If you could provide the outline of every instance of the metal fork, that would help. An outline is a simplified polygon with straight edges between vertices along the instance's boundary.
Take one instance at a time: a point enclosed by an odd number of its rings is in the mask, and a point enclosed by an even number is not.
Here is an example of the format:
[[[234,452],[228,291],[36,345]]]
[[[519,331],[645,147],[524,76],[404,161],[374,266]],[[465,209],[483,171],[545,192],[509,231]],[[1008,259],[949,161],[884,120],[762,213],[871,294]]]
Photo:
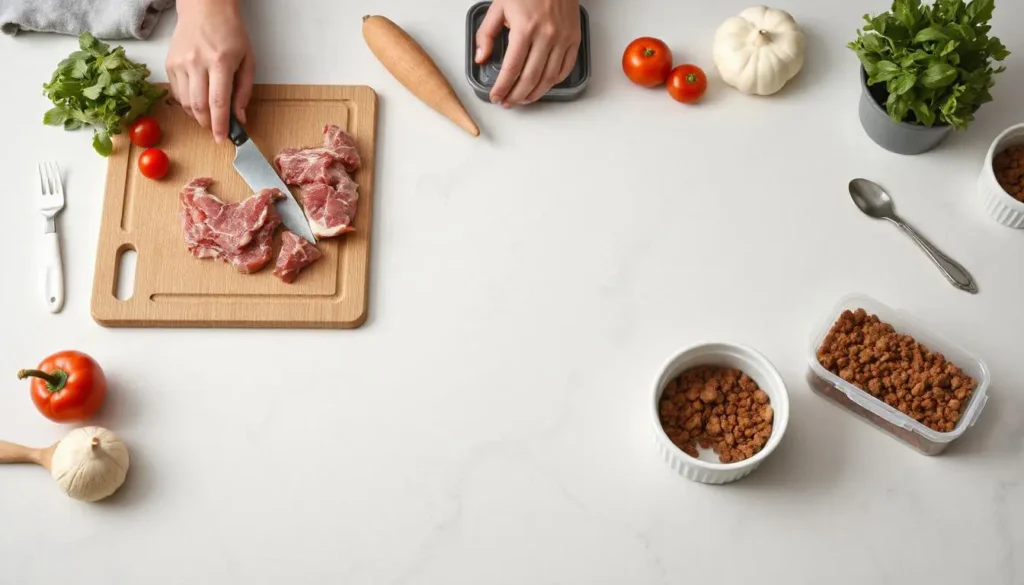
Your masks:
[[[64,279],[59,239],[55,219],[58,213],[64,208],[65,199],[59,170],[56,162],[40,163],[38,168],[41,187],[41,193],[38,199],[39,209],[45,218],[44,239],[42,257],[44,262],[43,285],[47,307],[53,314],[61,311],[64,301]]]

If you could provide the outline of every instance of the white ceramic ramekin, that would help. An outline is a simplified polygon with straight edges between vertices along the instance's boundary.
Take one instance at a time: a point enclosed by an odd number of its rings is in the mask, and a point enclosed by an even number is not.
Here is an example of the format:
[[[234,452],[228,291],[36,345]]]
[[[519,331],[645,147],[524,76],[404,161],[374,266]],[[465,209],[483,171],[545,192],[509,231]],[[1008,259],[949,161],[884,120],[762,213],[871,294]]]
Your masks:
[[[656,381],[654,389],[653,412],[656,440],[660,453],[669,466],[683,476],[693,481],[710,484],[722,484],[738,480],[753,472],[774,450],[784,435],[789,420],[789,397],[784,381],[770,361],[760,353],[746,346],[728,343],[701,343],[685,349],[666,363]],[[712,365],[739,369],[753,379],[763,391],[767,393],[774,412],[772,433],[765,447],[751,458],[735,463],[719,463],[714,453],[709,450],[701,450],[702,459],[696,459],[685,453],[671,441],[661,425],[658,413],[658,405],[663,391],[668,382],[686,370],[699,365]]]
[[[1011,146],[1024,145],[1024,123],[1010,127],[1003,132],[993,141],[988,152],[978,180],[978,191],[984,206],[989,215],[999,223],[1008,227],[1020,229],[1024,228],[1024,203],[1013,198],[1002,188],[996,179],[993,167],[993,158],[1004,149]]]

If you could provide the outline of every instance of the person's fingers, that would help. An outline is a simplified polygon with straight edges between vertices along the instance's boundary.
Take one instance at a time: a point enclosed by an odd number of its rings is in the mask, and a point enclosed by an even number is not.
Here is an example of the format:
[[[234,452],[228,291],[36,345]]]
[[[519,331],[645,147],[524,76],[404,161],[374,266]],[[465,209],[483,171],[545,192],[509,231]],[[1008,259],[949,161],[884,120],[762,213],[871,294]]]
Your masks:
[[[172,98],[180,104],[184,108],[187,99],[182,97],[183,93],[181,77],[177,74],[175,70],[168,68],[167,71],[168,83],[170,87],[170,93]]]
[[[522,104],[527,96],[531,94],[538,86],[550,56],[551,48],[550,44],[533,44],[531,48],[527,61],[519,78],[505,99],[505,104],[511,105]]]
[[[239,122],[246,123],[246,108],[251,97],[254,80],[254,74],[255,64],[253,55],[250,51],[243,59],[238,70],[235,75],[234,84],[234,89],[233,108],[235,115]]]
[[[219,143],[228,135],[229,113],[232,101],[231,97],[233,81],[233,72],[222,68],[217,68],[210,71],[209,78],[209,114],[211,126],[215,141]]]
[[[558,77],[565,59],[565,48],[557,48],[551,51],[543,73],[538,84],[532,92],[524,98],[523,102],[527,104],[532,103],[539,99],[549,90],[562,80]]]
[[[522,34],[518,34],[513,30],[510,36],[510,48],[504,57],[500,72],[491,92],[491,102],[496,103],[505,103],[509,92],[515,84],[521,73],[531,51],[531,40],[529,36]]]
[[[204,127],[209,128],[210,124],[209,109],[209,81],[206,70],[197,69],[193,69],[188,72],[189,82],[189,95],[191,112],[194,118]]]
[[[577,42],[571,45],[567,51],[560,70],[558,74],[556,84],[562,82],[569,76],[576,64],[578,57],[579,48],[580,44]]]
[[[500,34],[505,22],[505,17],[502,3],[498,2],[493,2],[490,7],[476,34],[476,39],[477,49],[474,58],[478,64],[486,61],[491,55],[494,44],[494,39]]]

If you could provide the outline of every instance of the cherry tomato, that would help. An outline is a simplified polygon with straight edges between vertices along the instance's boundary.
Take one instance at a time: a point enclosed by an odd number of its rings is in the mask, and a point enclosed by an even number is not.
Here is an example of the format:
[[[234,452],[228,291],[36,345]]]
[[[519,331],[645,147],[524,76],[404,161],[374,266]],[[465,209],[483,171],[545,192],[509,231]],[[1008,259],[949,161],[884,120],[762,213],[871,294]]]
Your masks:
[[[31,378],[31,397],[36,407],[44,416],[56,422],[74,422],[86,420],[91,417],[100,409],[106,396],[107,384],[104,372],[97,362],[88,355],[78,351],[61,351],[46,358],[35,369],[18,371],[18,379]]]
[[[159,124],[154,117],[144,116],[137,119],[131,126],[129,132],[130,141],[135,145],[140,147],[147,148],[154,146],[162,139],[162,133]]]
[[[623,71],[629,79],[638,85],[646,87],[655,87],[665,82],[672,68],[672,53],[668,46],[661,40],[650,37],[642,37],[634,40],[627,47],[623,55],[622,62]]]
[[[148,178],[153,179],[160,179],[167,173],[169,166],[169,160],[166,154],[162,150],[155,148],[149,148],[140,153],[138,164],[141,173]]]
[[[703,70],[695,65],[685,64],[672,69],[667,82],[668,93],[677,101],[689,104],[697,103],[703,96],[707,87],[707,79]]]

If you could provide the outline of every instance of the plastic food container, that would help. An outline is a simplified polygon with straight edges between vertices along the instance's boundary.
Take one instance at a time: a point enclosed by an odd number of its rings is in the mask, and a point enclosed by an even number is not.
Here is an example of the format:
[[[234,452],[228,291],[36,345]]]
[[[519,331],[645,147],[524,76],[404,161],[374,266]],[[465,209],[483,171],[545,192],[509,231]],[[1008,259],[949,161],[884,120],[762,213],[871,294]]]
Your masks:
[[[654,384],[653,417],[657,447],[664,460],[673,470],[693,481],[710,484],[722,484],[738,480],[750,474],[774,451],[785,433],[789,416],[789,397],[784,381],[770,361],[757,351],[742,345],[726,343],[702,343],[683,350],[666,363]],[[661,424],[659,414],[659,401],[667,383],[686,370],[699,365],[711,365],[738,369],[752,378],[769,397],[769,403],[774,410],[772,432],[766,445],[751,458],[736,463],[720,463],[712,450],[700,449],[700,459],[696,459],[685,453],[671,441]]]
[[[986,403],[990,377],[989,371],[985,363],[956,345],[938,336],[917,323],[905,312],[892,309],[868,296],[855,294],[843,298],[818,325],[810,341],[808,356],[809,369],[807,379],[813,391],[856,415],[897,439],[926,455],[938,455],[976,423]],[[893,326],[898,333],[909,335],[933,351],[938,352],[977,381],[977,386],[955,428],[949,432],[937,432],[866,392],[845,381],[822,366],[817,357],[817,351],[827,334],[844,310],[854,310],[860,308]]]
[[[472,5],[467,14],[466,25],[466,70],[467,80],[480,100],[490,101],[489,95],[498,77],[509,42],[509,30],[505,27],[496,42],[490,58],[486,63],[479,65],[473,59],[476,49],[476,34],[492,2],[486,1]],[[588,14],[584,7],[580,5],[581,29],[582,36],[577,60],[573,70],[566,79],[549,90],[539,101],[569,101],[577,99],[585,90],[591,76],[591,58],[589,20]]]
[[[993,142],[988,152],[978,180],[978,191],[984,206],[989,215],[999,223],[1005,226],[1019,229],[1024,228],[1024,203],[1017,200],[1008,194],[1001,186],[996,179],[993,167],[993,158],[1003,150],[1011,146],[1024,145],[1024,124],[1019,124],[1009,128],[1000,134]]]

